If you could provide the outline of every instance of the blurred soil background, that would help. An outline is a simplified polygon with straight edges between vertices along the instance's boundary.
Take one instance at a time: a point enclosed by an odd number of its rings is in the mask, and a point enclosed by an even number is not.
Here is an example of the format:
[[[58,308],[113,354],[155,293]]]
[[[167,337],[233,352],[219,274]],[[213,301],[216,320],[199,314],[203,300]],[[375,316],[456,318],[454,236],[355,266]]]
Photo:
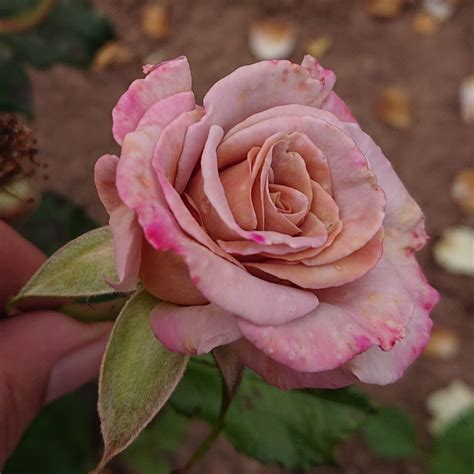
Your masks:
[[[95,0],[94,5],[109,17],[115,28],[120,42],[131,50],[133,58],[125,64],[99,70],[81,71],[59,66],[45,72],[32,70],[36,116],[34,124],[41,160],[49,165],[45,188],[60,192],[85,208],[94,219],[104,224],[106,217],[95,191],[93,181],[93,165],[101,154],[119,152],[111,134],[111,109],[133,79],[141,76],[141,64],[149,61],[150,53],[155,61],[183,55],[188,56],[194,79],[193,87],[199,101],[215,81],[239,66],[256,60],[249,49],[248,28],[256,19],[276,16],[293,21],[297,29],[297,45],[289,58],[298,63],[307,51],[307,42],[321,35],[329,36],[333,44],[321,60],[324,66],[337,73],[336,90],[348,104],[364,130],[380,145],[409,190],[425,212],[427,229],[432,240],[420,254],[420,260],[429,280],[441,293],[441,299],[432,316],[436,324],[453,332],[460,348],[454,356],[446,358],[421,357],[398,383],[387,387],[361,387],[379,401],[402,407],[415,419],[420,447],[427,450],[430,443],[426,398],[433,391],[457,378],[474,387],[474,327],[472,278],[447,272],[434,262],[432,248],[447,227],[474,223],[450,198],[450,189],[455,176],[464,169],[473,166],[474,150],[473,126],[462,121],[459,113],[458,88],[463,79],[474,72],[474,0],[463,1],[455,14],[432,35],[419,35],[412,29],[418,6],[414,2],[401,14],[386,20],[375,19],[368,15],[361,2],[354,0],[289,0],[283,1],[177,0],[169,3],[170,22],[168,35],[162,40],[149,39],[142,31],[140,15],[145,2],[137,0]],[[413,474],[425,472],[416,461],[387,461],[369,452],[357,439],[340,450],[341,467],[313,469],[318,473],[355,473]],[[274,466],[264,466],[239,454],[222,438],[192,472],[214,474],[288,472]],[[392,128],[376,118],[373,104],[386,88],[394,85],[401,87],[408,93],[413,111],[413,123],[405,129]],[[190,435],[181,453],[184,458],[192,452],[206,428],[198,424]]]

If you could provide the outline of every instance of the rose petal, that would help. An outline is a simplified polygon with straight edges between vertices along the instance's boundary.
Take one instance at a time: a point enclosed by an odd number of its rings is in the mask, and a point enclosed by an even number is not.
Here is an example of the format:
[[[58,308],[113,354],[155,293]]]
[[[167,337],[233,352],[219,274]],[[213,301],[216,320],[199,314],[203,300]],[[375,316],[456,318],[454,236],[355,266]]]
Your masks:
[[[298,104],[316,106],[320,105],[329,92],[330,82],[328,78],[329,72],[324,72],[316,78],[309,69],[309,60],[305,60],[303,67],[286,60],[269,60],[241,67],[219,81],[211,88],[204,98],[203,102],[206,112],[210,114],[212,123],[218,125],[226,131],[249,116],[279,105],[292,104]],[[222,107],[223,103],[232,104],[232,107]]]
[[[139,79],[133,82],[127,91],[121,97],[112,112],[113,120],[113,134],[117,143],[121,145],[125,135],[134,130],[145,113],[153,104],[159,100],[178,93],[190,91],[192,86],[190,69],[186,57],[181,57],[174,60],[164,62],[158,65],[143,79]]]
[[[348,365],[348,366],[361,382],[383,385],[395,382],[402,376],[405,370],[420,354],[428,342],[432,324],[428,311],[423,311],[421,307],[417,307],[409,324],[405,336],[394,348],[389,351],[383,351],[378,347],[373,347],[366,352],[355,357]]]
[[[183,100],[183,96],[179,94],[162,100],[153,107],[156,114],[161,111],[159,120],[150,123],[147,119],[145,124],[139,124],[139,128],[133,132],[127,134],[124,140],[121,157],[117,169],[117,187],[120,197],[131,210],[141,206],[146,202],[155,202],[158,198],[159,188],[152,169],[153,152],[163,130],[171,122],[184,114],[188,120],[192,120],[193,114],[186,115],[191,104],[188,100]],[[169,133],[168,138],[174,137],[173,133]]]
[[[321,104],[321,109],[330,112],[336,116],[340,120],[344,122],[348,122],[357,123],[356,119],[355,119],[350,110],[342,99],[333,91],[331,91],[325,101]]]
[[[384,230],[380,230],[366,245],[352,254],[342,259],[330,264],[315,266],[308,266],[303,263],[291,264],[287,264],[276,261],[269,261],[262,263],[246,263],[245,266],[250,269],[254,268],[258,269],[266,274],[274,276],[280,279],[289,281],[300,287],[308,289],[318,289],[327,288],[344,285],[361,277],[371,270],[376,264],[382,253]]]
[[[174,217],[181,228],[183,230],[197,241],[216,254],[243,268],[239,262],[224,251],[214,242],[196,220],[183,202],[182,198],[176,191],[160,170],[158,168],[158,178],[165,198]]]
[[[216,149],[223,135],[223,130],[216,126],[212,126],[210,132],[209,137],[204,150],[201,161],[202,185],[203,190],[209,201],[208,205],[204,200],[196,198],[196,191],[193,186],[189,193],[203,213],[209,212],[211,205],[222,221],[223,225],[220,230],[224,232],[224,225],[229,229],[229,233],[225,235],[229,240],[233,240],[237,237],[271,245],[284,243],[291,247],[312,246],[318,246],[324,243],[327,237],[326,235],[319,237],[291,237],[287,235],[276,232],[268,231],[245,231],[238,225],[233,216],[225,197],[225,193],[219,178],[217,167],[217,160]],[[199,179],[197,175],[192,181]],[[191,183],[195,186],[198,184]]]
[[[162,99],[152,105],[144,114],[137,124],[137,128],[142,128],[151,124],[155,124],[159,126],[160,130],[164,128],[173,121],[176,117],[185,112],[194,110],[196,106],[193,92],[189,91],[176,94]],[[158,137],[159,132],[157,134]]]
[[[185,111],[178,116],[173,117],[173,119],[163,130],[154,149],[152,162],[155,170],[160,169],[165,175],[167,180],[174,183],[181,154],[186,134],[189,126],[199,121],[202,116],[202,112],[198,110],[193,110],[189,111]]]
[[[318,106],[325,100],[329,92],[328,88],[332,82],[328,80],[330,71],[326,70],[318,77],[313,77],[311,67],[303,67],[285,60],[269,60],[241,67],[219,81],[208,91],[203,101],[206,114],[199,123],[191,127],[188,133],[179,166],[176,181],[176,189],[181,194],[186,186],[193,170],[203,149],[210,127],[216,124],[225,130],[240,122],[251,115],[279,105],[288,104],[298,104]],[[222,107],[223,103],[233,104],[233,107]]]
[[[287,138],[290,150],[298,153],[303,159],[306,165],[306,168],[311,179],[321,185],[328,193],[332,193],[331,176],[328,164],[327,159],[322,152],[306,135],[296,132],[290,134]]]
[[[332,90],[336,81],[336,77],[333,71],[324,68],[318,63],[317,59],[308,54],[304,56],[302,63],[302,67],[308,70],[313,78],[319,81],[322,87],[320,98],[325,99]]]
[[[339,208],[330,195],[318,182],[312,181],[311,182],[313,196],[310,211],[324,223],[328,232],[334,231],[339,220]]]
[[[303,388],[323,388],[334,389],[347,386],[357,381],[356,377],[343,367],[328,371],[315,372],[311,373],[295,371],[284,365],[273,360],[260,351],[246,340],[242,338],[230,345],[244,365],[252,369],[260,375],[267,382],[284,390]]]
[[[297,253],[299,250],[292,249],[286,245],[263,245],[259,243],[250,241],[227,241],[217,240],[218,244],[224,251],[232,254],[244,256],[249,255],[255,255],[257,254],[268,255],[274,258],[281,255],[287,255],[291,252]]]
[[[307,211],[312,200],[312,196],[311,181],[303,158],[297,153],[289,148],[289,143],[281,142],[282,146],[275,147],[272,157],[272,162],[271,166],[274,178],[274,184],[297,190],[307,197],[308,206]]]
[[[221,172],[219,175],[225,194],[228,203],[232,213],[238,225],[245,230],[255,230],[257,226],[257,219],[251,197],[251,190],[252,188],[250,162],[246,160]]]
[[[377,185],[374,173],[369,169],[367,160],[344,129],[345,125],[340,122],[331,114],[314,108],[301,106],[284,106],[273,109],[272,114],[288,111],[296,112],[300,115],[280,115],[260,121],[226,138],[219,147],[219,157],[224,156],[227,163],[239,156],[277,131],[289,133],[297,131],[306,135],[315,142],[327,158],[331,171],[334,201],[338,204],[343,227],[341,233],[329,247],[313,259],[312,264],[325,264],[347,256],[362,246],[371,239],[380,227],[384,218],[385,198],[383,191]],[[345,159],[341,160],[342,155]]]
[[[302,316],[313,310],[319,304],[316,296],[309,292],[264,281],[221,258],[199,245],[189,242],[185,250],[185,257],[193,282],[207,299],[223,309],[257,324],[279,324]]]
[[[128,291],[136,285],[138,274],[141,250],[142,233],[134,212],[129,210],[123,203],[118,194],[115,184],[116,170],[119,159],[115,156],[111,155],[104,155],[97,162],[95,166],[95,183],[100,198],[110,216],[109,223],[112,234],[114,245],[114,254],[117,274],[119,279],[118,282],[109,281],[109,284],[118,291]]]
[[[244,336],[271,358],[293,369],[306,372],[314,372],[334,369],[374,345],[379,345],[385,350],[392,348],[405,334],[405,328],[413,313],[414,303],[410,295],[406,293],[402,280],[388,259],[383,256],[374,269],[360,279],[337,288],[318,291],[321,303],[315,310],[303,317],[279,326],[258,326],[242,319],[237,322]]]
[[[186,307],[170,305],[165,303],[159,303],[151,313],[151,324],[156,336],[165,347],[172,351],[187,354],[205,354],[217,347],[234,341],[242,336],[233,315],[212,304],[201,306],[190,306]]]
[[[183,258],[170,251],[158,251],[145,241],[142,250],[142,260],[140,268],[140,278],[148,292],[160,299],[169,302],[182,305],[196,305],[208,303],[206,299],[198,290],[193,283],[189,275],[189,271]]]
[[[438,293],[427,284],[426,280],[413,255],[406,255],[401,251],[389,247],[389,253],[396,269],[402,277],[405,284],[406,291],[414,301],[415,307],[412,318],[408,324],[405,337],[391,350],[384,352],[377,347],[371,348],[365,353],[354,358],[348,365],[354,374],[362,381],[367,383],[386,384],[394,382],[401,377],[404,371],[419,355],[427,343],[432,325],[429,314],[439,298]]]
[[[406,247],[418,251],[423,247],[427,240],[423,225],[424,217],[419,207],[415,201],[409,194],[405,187],[395,172],[390,162],[386,159],[381,150],[369,136],[361,130],[357,124],[345,124],[345,128],[351,135],[359,148],[367,158],[370,164],[387,196],[387,202],[385,212],[384,227],[386,231],[386,235],[390,237],[402,247]]]
[[[179,194],[183,193],[198,162],[204,149],[204,145],[209,134],[209,131],[212,123],[208,115],[204,115],[200,121],[190,126],[187,131],[181,155],[178,166],[175,182],[175,188]]]

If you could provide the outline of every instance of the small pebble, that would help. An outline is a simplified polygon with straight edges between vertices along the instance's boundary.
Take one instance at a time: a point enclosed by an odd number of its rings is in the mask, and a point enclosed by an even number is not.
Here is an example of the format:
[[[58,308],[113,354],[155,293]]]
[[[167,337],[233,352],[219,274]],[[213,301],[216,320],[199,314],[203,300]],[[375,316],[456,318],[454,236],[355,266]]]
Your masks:
[[[374,108],[375,114],[379,120],[392,127],[398,129],[407,129],[412,125],[413,121],[412,108],[408,93],[400,87],[396,86],[392,86],[385,89],[376,102]]]
[[[468,409],[474,405],[474,390],[461,380],[454,380],[448,386],[433,392],[427,397],[426,404],[428,410],[431,414],[432,418],[429,423],[429,429],[432,434],[439,435],[450,423],[454,421]]]
[[[451,197],[467,214],[474,214],[474,168],[470,168],[462,171],[455,177],[451,190]]]
[[[296,45],[297,32],[294,24],[288,21],[277,19],[265,19],[256,22],[251,26],[249,34],[249,46],[252,53],[257,59],[280,59],[289,57],[292,53]]]
[[[468,275],[474,275],[474,229],[466,226],[459,226],[446,229],[443,233],[441,238],[435,245],[433,250],[435,261],[446,270],[453,273]]]

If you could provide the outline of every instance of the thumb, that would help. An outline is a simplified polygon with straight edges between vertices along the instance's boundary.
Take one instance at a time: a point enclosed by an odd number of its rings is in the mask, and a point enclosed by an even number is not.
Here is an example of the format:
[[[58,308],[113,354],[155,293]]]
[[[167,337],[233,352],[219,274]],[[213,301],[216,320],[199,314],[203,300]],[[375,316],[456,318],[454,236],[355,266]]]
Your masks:
[[[87,325],[55,312],[40,311],[28,313],[0,322],[0,468],[19,441],[23,432],[40,410],[44,403],[59,397],[77,388],[97,375],[111,325],[110,323]]]

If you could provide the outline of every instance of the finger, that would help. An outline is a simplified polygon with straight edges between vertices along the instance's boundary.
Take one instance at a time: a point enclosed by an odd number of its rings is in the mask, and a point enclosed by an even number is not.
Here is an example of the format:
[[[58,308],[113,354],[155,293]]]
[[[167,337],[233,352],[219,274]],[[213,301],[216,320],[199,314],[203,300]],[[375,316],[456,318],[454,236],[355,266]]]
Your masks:
[[[110,323],[88,325],[76,321],[58,313],[42,311],[24,314],[1,322],[0,329],[0,467],[17,444],[24,430],[40,410],[45,401],[53,400],[78,387],[97,375],[101,359],[111,327]]]
[[[18,293],[19,291],[44,261],[45,257],[36,247],[22,237],[4,222],[0,220],[0,312],[2,311],[8,299]]]

